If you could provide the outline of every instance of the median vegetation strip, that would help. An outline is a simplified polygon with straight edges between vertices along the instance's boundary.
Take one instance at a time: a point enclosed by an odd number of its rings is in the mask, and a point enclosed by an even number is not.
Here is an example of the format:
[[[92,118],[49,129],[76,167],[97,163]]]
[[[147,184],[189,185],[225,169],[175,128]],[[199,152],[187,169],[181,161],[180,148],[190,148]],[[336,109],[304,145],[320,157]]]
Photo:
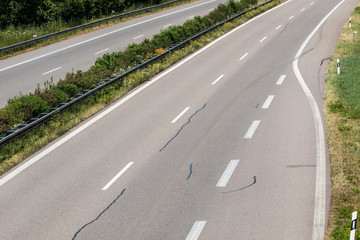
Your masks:
[[[331,169],[332,195],[327,235],[325,239],[343,240],[348,240],[350,235],[351,213],[360,210],[360,113],[360,36],[355,34],[354,39],[354,31],[360,32],[360,3],[351,15],[352,23],[351,30],[348,23],[345,24],[337,44],[335,52],[329,63],[328,74],[324,99],[324,108],[329,150]],[[340,75],[337,74],[337,59],[340,59]],[[358,233],[355,239],[359,240],[360,236]]]
[[[47,109],[86,89],[91,88],[104,79],[113,76],[118,75],[155,54],[160,54],[168,47],[208,27],[215,23],[227,18],[237,12],[241,12],[245,9],[257,3],[257,0],[244,0],[240,2],[230,1],[226,4],[221,4],[212,12],[208,16],[200,17],[188,21],[182,26],[174,26],[156,35],[151,40],[145,39],[141,44],[131,44],[123,51],[105,55],[97,60],[94,66],[85,72],[80,71],[68,73],[66,77],[57,84],[50,82],[46,83],[44,88],[38,87],[34,93],[23,96],[16,97],[10,100],[7,106],[0,110],[0,133],[8,130]],[[284,1],[276,0],[257,9],[247,13],[236,19],[221,26],[186,45],[185,47],[170,54],[139,71],[132,74],[113,85],[105,89],[64,113],[58,115],[44,125],[20,138],[0,148],[0,174],[2,174],[47,144],[84,120],[118,99],[128,92],[175,63],[256,15],[269,9]]]

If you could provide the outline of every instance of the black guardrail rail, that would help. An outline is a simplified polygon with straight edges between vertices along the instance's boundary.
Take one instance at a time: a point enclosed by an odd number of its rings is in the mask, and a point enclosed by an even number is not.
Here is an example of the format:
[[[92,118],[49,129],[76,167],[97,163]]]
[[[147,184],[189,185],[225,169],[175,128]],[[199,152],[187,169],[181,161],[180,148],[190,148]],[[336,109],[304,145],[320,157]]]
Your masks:
[[[166,56],[171,52],[176,50],[182,47],[186,44],[195,39],[228,22],[247,13],[248,12],[256,9],[273,1],[274,0],[270,0],[266,2],[241,13],[237,14],[194,35],[186,39],[179,43],[172,46],[163,53],[159,55],[155,55],[131,69],[125,72],[119,76],[107,79],[102,82],[98,83],[94,88],[86,90],[78,94],[73,97],[68,99],[67,102],[60,103],[57,107],[52,108],[46,112],[40,114],[36,117],[29,120],[24,123],[19,125],[15,128],[4,133],[0,135],[0,147],[4,145],[9,143],[17,138],[22,136],[28,132],[34,129],[50,120],[53,116],[66,110],[90,97],[109,86],[120,81],[124,78],[129,75]]]
[[[18,49],[23,48],[24,51],[28,45],[34,44],[36,46],[38,42],[44,41],[47,43],[48,39],[62,35],[66,35],[65,36],[66,39],[68,33],[82,29],[84,33],[86,28],[91,28],[95,25],[100,25],[105,22],[107,23],[112,20],[113,22],[117,19],[121,19],[122,18],[136,15],[142,13],[154,10],[165,7],[182,2],[188,2],[191,0],[176,0],[170,2],[149,7],[141,9],[136,10],[131,12],[124,13],[117,15],[92,22],[81,25],[64,30],[53,33],[39,37],[38,37],[22,42],[8,46],[0,48],[0,53],[3,52],[9,51],[13,54],[15,49]]]

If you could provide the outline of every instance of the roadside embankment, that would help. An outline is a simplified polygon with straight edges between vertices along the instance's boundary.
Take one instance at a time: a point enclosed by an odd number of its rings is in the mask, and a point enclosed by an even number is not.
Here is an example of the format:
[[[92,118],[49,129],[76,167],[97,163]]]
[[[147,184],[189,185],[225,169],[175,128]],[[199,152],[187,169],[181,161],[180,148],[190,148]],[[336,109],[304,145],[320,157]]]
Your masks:
[[[353,211],[360,210],[360,106],[360,3],[351,15],[351,28],[349,28],[349,23],[346,23],[339,38],[334,54],[329,64],[325,95],[324,98],[324,108],[331,169],[332,195],[328,226],[328,231],[325,239],[332,239],[336,240],[349,239],[350,234],[351,214]],[[340,62],[340,75],[337,71],[337,58]],[[355,239],[360,240],[359,234],[357,234]]]

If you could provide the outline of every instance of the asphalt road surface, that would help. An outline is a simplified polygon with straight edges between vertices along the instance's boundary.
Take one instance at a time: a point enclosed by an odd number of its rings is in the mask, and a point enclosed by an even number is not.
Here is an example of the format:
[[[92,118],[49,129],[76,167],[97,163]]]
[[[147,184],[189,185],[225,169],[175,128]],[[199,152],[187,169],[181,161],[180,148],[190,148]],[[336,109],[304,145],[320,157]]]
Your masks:
[[[326,59],[331,56],[339,34],[349,15],[358,2],[347,0],[292,0],[248,22],[156,77],[37,153],[0,179],[0,239],[199,239],[322,239],[325,230],[327,206],[329,202],[329,168],[321,130],[322,122],[315,114],[321,111]],[[307,86],[310,93],[304,94]]]
[[[106,53],[122,50],[129,44],[134,42],[139,43],[145,38],[150,38],[161,30],[173,25],[179,25],[196,16],[200,16],[207,15],[212,9],[225,0],[200,0],[193,3],[173,8],[125,22],[58,43],[54,44],[26,53],[0,61],[0,108],[6,105],[8,99],[17,96],[21,93],[25,94],[34,91],[38,83],[42,86],[45,81],[52,81],[57,82],[60,78],[64,78],[66,73],[78,70],[86,70],[95,63],[96,59]]]

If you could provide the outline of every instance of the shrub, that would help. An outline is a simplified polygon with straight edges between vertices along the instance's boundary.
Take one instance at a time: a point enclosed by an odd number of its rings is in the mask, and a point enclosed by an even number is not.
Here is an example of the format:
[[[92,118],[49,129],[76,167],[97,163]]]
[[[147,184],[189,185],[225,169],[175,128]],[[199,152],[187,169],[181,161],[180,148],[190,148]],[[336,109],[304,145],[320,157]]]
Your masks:
[[[79,88],[74,84],[68,83],[59,82],[57,86],[55,87],[58,89],[62,91],[68,95],[69,97],[73,97],[74,96],[79,92]]]
[[[106,67],[107,69],[114,70],[118,67],[119,67],[119,63],[116,58],[116,54],[112,53],[113,54],[108,53],[106,54],[105,54],[100,58],[97,59],[95,63],[95,66],[99,65],[102,66]]]
[[[6,112],[12,116],[13,117],[9,118],[13,120],[8,123],[10,124],[14,124],[21,123],[32,117],[36,116],[42,112],[46,111],[49,107],[49,105],[45,100],[38,96],[33,94],[28,94],[30,95],[19,96],[21,97],[16,97],[8,101],[7,110]]]

